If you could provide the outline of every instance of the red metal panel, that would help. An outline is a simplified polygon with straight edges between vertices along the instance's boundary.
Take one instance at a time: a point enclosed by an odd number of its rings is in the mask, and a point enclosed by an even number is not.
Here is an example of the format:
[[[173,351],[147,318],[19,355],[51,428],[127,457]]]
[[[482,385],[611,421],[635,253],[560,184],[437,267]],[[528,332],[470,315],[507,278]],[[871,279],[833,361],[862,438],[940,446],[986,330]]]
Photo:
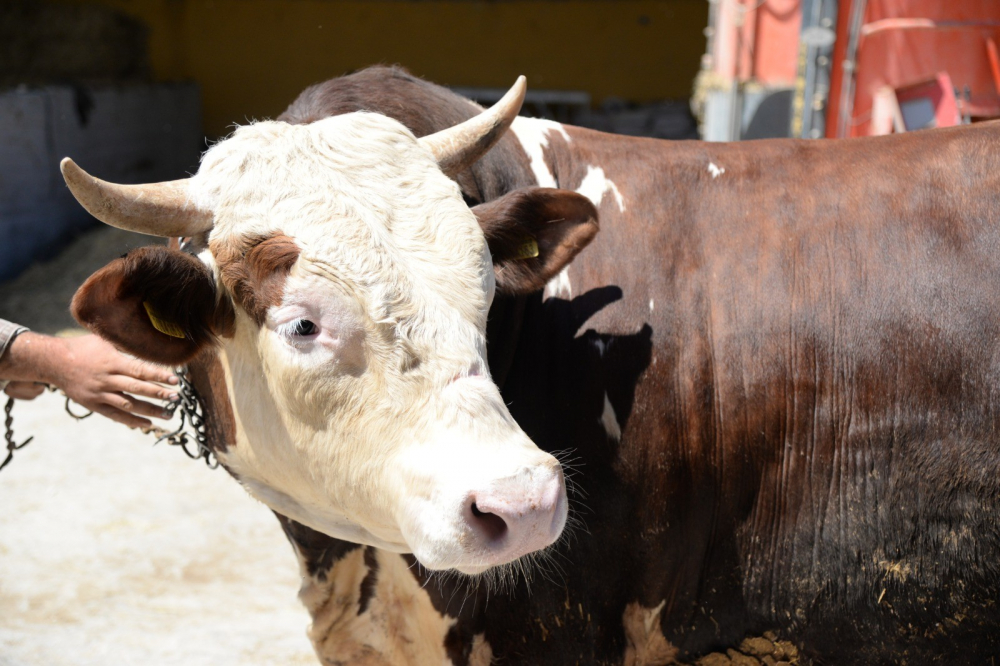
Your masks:
[[[838,8],[838,17],[836,31],[837,38],[835,43],[832,57],[831,88],[827,111],[826,138],[832,138],[837,137],[840,118],[841,101],[845,86],[848,82],[845,77],[849,74],[843,65],[847,57],[849,26],[856,2],[865,0],[840,0]]]
[[[726,79],[744,81],[753,79],[767,86],[784,86],[793,83],[796,72],[796,58],[801,20],[800,0],[725,0],[720,3],[719,13],[715,27],[716,35],[712,70]]]
[[[845,136],[869,135],[873,95],[884,85],[896,89],[934,78],[941,72],[948,72],[956,88],[971,90],[972,104],[962,109],[965,114],[989,116],[1000,112],[1000,101],[989,56],[988,43],[1000,39],[1000,1],[987,0],[867,0],[859,37],[854,82],[854,94]],[[849,75],[842,70],[849,38],[849,7],[865,0],[851,0],[841,5],[837,48],[835,52],[833,87],[828,122],[828,137],[837,132],[840,109]]]
[[[768,86],[783,86],[793,84],[796,74],[796,62],[801,24],[801,8],[798,0],[767,0],[756,12],[756,36],[753,52],[753,78]]]

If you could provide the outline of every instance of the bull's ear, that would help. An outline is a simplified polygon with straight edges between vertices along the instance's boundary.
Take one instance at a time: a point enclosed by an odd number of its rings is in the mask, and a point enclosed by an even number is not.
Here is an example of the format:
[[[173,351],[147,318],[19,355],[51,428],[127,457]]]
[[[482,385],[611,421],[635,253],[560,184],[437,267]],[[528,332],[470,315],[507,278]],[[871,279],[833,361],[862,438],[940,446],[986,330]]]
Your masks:
[[[92,275],[75,294],[71,307],[72,314],[84,326],[121,349],[142,359],[166,365],[183,365],[218,336],[232,335],[235,323],[233,308],[228,298],[217,299],[215,282],[209,269],[198,259],[181,251],[160,246],[139,248],[112,262]]]
[[[579,194],[564,190],[532,187],[516,190],[488,203],[472,208],[485,234],[492,256],[498,289],[501,293],[512,294],[529,293],[540,289],[570,262],[594,237],[598,231],[597,210],[590,200]]]

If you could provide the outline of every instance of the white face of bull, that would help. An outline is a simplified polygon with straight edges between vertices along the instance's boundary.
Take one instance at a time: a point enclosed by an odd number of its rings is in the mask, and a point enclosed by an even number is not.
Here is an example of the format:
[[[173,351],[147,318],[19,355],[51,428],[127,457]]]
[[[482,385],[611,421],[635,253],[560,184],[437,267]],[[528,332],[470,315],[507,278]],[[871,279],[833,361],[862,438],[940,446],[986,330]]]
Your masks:
[[[283,515],[330,535],[399,552],[413,552],[426,567],[476,573],[552,544],[565,524],[567,508],[562,470],[554,458],[538,449],[514,422],[488,373],[484,325],[497,283],[508,293],[531,293],[563,269],[597,232],[596,209],[584,196],[559,190],[525,187],[469,211],[452,179],[493,145],[516,115],[525,92],[523,78],[495,107],[457,126],[418,140],[399,123],[376,114],[354,113],[300,126],[268,121],[245,127],[207,152],[198,173],[189,180],[138,186],[116,185],[95,179],[67,159],[61,164],[68,186],[87,210],[110,225],[156,235],[207,237],[207,248],[197,257],[163,246],[137,249],[95,273],[77,292],[71,309],[80,322],[135,356],[166,364],[183,364],[216,347],[233,407],[236,444],[217,448],[217,456],[253,495]]]
[[[235,334],[221,343],[238,425],[238,444],[218,456],[252,494],[275,510],[331,536],[413,554],[427,567],[474,573],[548,545],[560,535],[567,514],[562,471],[554,457],[539,450],[514,422],[490,377],[486,360],[485,323],[494,290],[493,266],[483,233],[455,183],[442,173],[430,152],[398,123],[380,115],[357,113],[297,126],[267,122],[245,127],[208,151],[190,187],[200,206],[214,210],[215,219],[204,261],[214,267],[221,291],[227,290],[223,263],[242,256],[254,240],[288,237],[299,253],[259,325],[243,307],[236,307]]]

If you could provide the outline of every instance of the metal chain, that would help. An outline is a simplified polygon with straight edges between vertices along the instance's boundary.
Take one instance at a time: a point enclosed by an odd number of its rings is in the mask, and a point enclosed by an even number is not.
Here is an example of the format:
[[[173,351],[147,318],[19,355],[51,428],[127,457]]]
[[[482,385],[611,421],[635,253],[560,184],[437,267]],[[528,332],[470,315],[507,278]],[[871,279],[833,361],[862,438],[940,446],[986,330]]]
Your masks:
[[[6,449],[7,453],[3,463],[0,463],[0,471],[12,461],[14,451],[22,448],[33,440],[33,435],[18,445],[14,440],[12,424],[13,420],[12,412],[14,401],[14,397],[8,397],[4,408],[5,418],[5,435]]]
[[[204,459],[208,468],[215,469],[220,465],[208,443],[204,407],[201,397],[189,380],[186,368],[178,368],[175,372],[179,380],[178,399],[168,403],[165,409],[172,417],[179,409],[180,415],[180,424],[176,430],[170,431],[156,427],[144,430],[145,434],[154,434],[157,438],[154,445],[164,441],[173,446],[179,446],[187,456],[193,459]],[[12,409],[14,404],[14,398],[9,397],[4,408],[5,416],[5,426],[6,458],[0,465],[0,471],[12,461],[14,451],[21,449],[33,440],[33,436],[18,444],[14,442]],[[92,411],[82,415],[74,413],[70,408],[71,399],[66,396],[65,410],[70,416],[79,421],[93,415]],[[56,391],[54,387],[48,386],[49,391]]]
[[[34,439],[33,435],[18,445],[13,440],[13,431],[12,427],[13,421],[12,411],[15,399],[9,396],[5,406],[5,436],[7,455],[4,461],[0,466],[0,470],[10,463],[13,457],[13,452],[24,447]],[[87,413],[82,415],[74,413],[71,408],[71,398],[66,396],[64,408],[67,414],[78,421],[85,419],[92,415],[93,411],[88,410]],[[58,389],[51,385],[45,384],[45,388],[51,392],[56,392]]]
[[[170,445],[180,447],[190,459],[203,459],[209,468],[214,469],[220,465],[208,443],[203,402],[197,391],[189,380],[186,368],[178,368],[175,372],[179,380],[178,400],[169,402],[166,409],[173,416],[176,411],[180,411],[180,424],[176,430],[169,432],[159,428],[153,428],[149,432],[157,436],[156,444],[165,441]],[[195,446],[193,450],[188,446]]]
[[[78,421],[84,420],[93,414],[95,412],[88,410],[86,414],[81,415],[74,413],[71,407],[71,398],[66,395],[64,409],[69,416]],[[53,392],[57,391],[56,387],[48,386],[48,389]]]

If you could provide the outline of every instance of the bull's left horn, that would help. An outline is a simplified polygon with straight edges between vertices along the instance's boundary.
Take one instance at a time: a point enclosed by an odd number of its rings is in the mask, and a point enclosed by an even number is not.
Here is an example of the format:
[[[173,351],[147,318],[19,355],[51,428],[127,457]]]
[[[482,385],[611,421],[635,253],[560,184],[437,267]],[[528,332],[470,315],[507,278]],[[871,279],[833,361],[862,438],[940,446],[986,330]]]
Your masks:
[[[526,80],[524,76],[520,76],[510,90],[491,108],[478,115],[450,128],[421,138],[420,142],[429,148],[444,173],[453,177],[472,164],[485,154],[503,135],[519,112],[526,94]]]
[[[91,176],[69,158],[63,158],[60,167],[65,182],[76,199],[89,213],[106,224],[125,230],[161,237],[184,237],[210,230],[214,224],[212,212],[200,209],[190,201],[189,185],[186,179],[158,183],[135,185],[125,185],[110,183]]]

